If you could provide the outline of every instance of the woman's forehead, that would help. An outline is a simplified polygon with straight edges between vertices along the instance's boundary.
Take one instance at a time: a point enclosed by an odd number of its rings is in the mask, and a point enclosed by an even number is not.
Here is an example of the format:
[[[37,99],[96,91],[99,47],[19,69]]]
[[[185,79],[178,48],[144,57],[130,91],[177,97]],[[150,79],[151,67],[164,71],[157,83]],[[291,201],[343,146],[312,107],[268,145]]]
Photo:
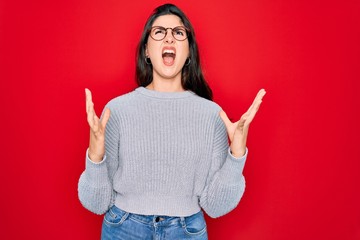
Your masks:
[[[172,28],[178,26],[184,26],[181,20],[178,16],[170,14],[168,15],[163,15],[156,18],[152,25],[153,26],[161,26],[166,28],[170,27]]]

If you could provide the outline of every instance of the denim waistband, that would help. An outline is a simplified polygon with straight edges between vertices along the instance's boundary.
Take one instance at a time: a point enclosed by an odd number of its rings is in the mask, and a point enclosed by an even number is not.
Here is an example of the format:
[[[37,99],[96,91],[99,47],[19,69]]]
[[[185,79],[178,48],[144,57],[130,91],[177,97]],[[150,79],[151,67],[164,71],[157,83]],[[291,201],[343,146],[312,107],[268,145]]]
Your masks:
[[[111,207],[111,210],[114,214],[125,217],[146,225],[153,225],[164,226],[178,224],[184,225],[185,219],[187,219],[196,218],[198,214],[203,214],[201,210],[197,213],[193,215],[186,217],[167,216],[161,215],[144,215],[132,213],[127,212],[119,208],[114,205],[114,206]]]

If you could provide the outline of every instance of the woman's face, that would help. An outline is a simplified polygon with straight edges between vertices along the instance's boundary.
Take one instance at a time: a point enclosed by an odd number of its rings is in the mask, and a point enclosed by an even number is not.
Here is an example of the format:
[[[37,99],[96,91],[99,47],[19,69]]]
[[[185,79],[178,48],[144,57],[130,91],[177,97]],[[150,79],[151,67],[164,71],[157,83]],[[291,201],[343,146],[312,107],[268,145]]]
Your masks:
[[[146,47],[146,54],[151,60],[153,68],[153,79],[171,79],[176,80],[181,82],[181,71],[187,58],[189,57],[189,44],[188,39],[181,41],[175,39],[172,33],[172,29],[179,26],[184,26],[181,21],[179,17],[175,15],[164,15],[158,17],[153,23],[152,27],[156,26],[165,27],[167,33],[165,38],[159,41],[154,40],[153,38],[149,36]],[[177,34],[177,38],[181,38],[182,33],[180,30]],[[153,32],[153,34],[158,34],[158,32]],[[172,28],[170,29],[166,29],[167,28]]]

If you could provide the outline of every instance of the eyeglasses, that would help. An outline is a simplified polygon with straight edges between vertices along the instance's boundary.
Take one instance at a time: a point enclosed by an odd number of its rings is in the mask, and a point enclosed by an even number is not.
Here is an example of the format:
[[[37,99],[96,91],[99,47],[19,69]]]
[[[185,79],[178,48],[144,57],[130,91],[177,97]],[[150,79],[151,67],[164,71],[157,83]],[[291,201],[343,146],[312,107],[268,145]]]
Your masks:
[[[178,26],[174,28],[166,28],[159,26],[154,26],[149,30],[150,34],[150,37],[156,41],[160,41],[163,40],[166,36],[168,32],[168,29],[171,29],[172,35],[175,39],[179,41],[183,41],[187,39],[189,30],[185,27],[181,26]]]

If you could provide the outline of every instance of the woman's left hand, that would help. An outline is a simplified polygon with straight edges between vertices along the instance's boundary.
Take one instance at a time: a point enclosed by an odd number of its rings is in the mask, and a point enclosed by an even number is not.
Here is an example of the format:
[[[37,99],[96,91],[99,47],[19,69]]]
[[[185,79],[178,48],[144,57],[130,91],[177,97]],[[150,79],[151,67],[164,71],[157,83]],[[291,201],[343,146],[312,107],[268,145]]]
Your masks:
[[[265,89],[261,89],[258,93],[249,109],[245,112],[237,122],[231,122],[223,110],[220,111],[220,116],[224,122],[226,127],[229,138],[231,142],[230,148],[231,152],[234,157],[241,157],[245,155],[246,149],[246,143],[247,139],[248,131],[250,124],[254,118],[262,102],[262,99],[266,93]]]

